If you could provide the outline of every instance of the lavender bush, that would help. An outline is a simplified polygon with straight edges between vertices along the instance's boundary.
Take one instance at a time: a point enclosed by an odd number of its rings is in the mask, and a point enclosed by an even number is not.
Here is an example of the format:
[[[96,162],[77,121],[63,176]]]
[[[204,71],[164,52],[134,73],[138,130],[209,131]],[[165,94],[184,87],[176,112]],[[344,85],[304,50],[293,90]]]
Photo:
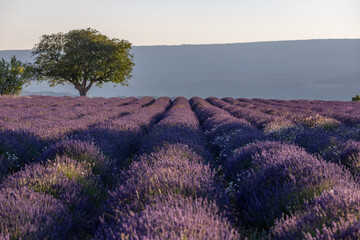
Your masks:
[[[305,239],[310,240],[317,240],[338,239],[347,239],[345,240],[359,239],[360,237],[360,223],[358,220],[357,222],[351,221],[345,221],[341,219],[340,219],[339,223],[333,222],[331,227],[323,227],[321,232],[318,228],[316,231],[315,237],[309,233],[305,233]]]
[[[124,174],[124,181],[116,191],[111,194],[113,199],[112,206],[118,207],[122,206],[126,208],[130,206],[133,211],[135,211],[143,208],[145,204],[151,204],[157,196],[164,196],[176,194],[186,197],[207,197],[213,199],[219,196],[219,192],[215,179],[215,172],[199,161],[200,157],[183,145],[169,145],[150,155],[144,155],[140,156],[139,161],[134,162]]]
[[[62,157],[57,157],[54,162],[50,162],[46,165],[35,163],[28,165],[22,170],[7,177],[1,184],[0,189],[9,188],[18,189],[25,187],[32,190],[50,195],[55,198],[60,200],[67,208],[74,224],[73,228],[82,227],[93,224],[96,219],[93,218],[97,213],[99,205],[104,197],[105,192],[99,177],[91,173],[90,169],[77,161],[64,156]]]
[[[294,214],[286,218],[284,217],[275,224],[271,231],[273,239],[301,239],[305,238],[326,239],[344,239],[346,234],[348,240],[357,228],[357,236],[359,236],[359,228],[358,226],[360,218],[360,193],[359,189],[335,188],[324,192],[309,203],[306,204],[305,209]]]
[[[253,157],[257,154],[261,154],[264,151],[269,151],[269,150],[274,152],[279,151],[279,153],[282,149],[291,148],[295,151],[301,150],[299,148],[294,146],[284,145],[279,142],[273,141],[265,141],[261,142],[257,142],[240,148],[235,149],[233,153],[227,160],[224,164],[224,168],[225,176],[229,181],[236,181],[240,173],[251,168],[256,167],[252,161]]]
[[[343,165],[347,167],[355,176],[359,176],[360,170],[360,142],[359,142],[352,140],[348,140],[332,147],[330,147],[323,152],[323,157],[329,161],[335,162]]]
[[[87,165],[91,169],[93,173],[99,175],[106,184],[110,186],[113,181],[113,172],[115,167],[113,161],[106,157],[97,146],[90,142],[85,142],[78,140],[63,140],[51,146],[45,150],[40,159],[44,162],[48,160],[54,160],[57,156],[61,156],[65,155],[72,159],[82,163],[82,164]]]
[[[11,239],[67,239],[67,234],[72,224],[68,216],[67,209],[59,200],[55,199],[49,195],[42,193],[35,192],[25,187],[19,188],[2,188],[0,194],[0,238]]]
[[[240,239],[239,234],[233,229],[228,221],[220,214],[216,204],[212,203],[200,198],[193,200],[191,198],[169,197],[166,199],[157,200],[151,205],[147,205],[143,211],[138,213],[130,213],[124,216],[117,217],[115,222],[109,225],[103,226],[96,235],[96,239],[147,239],[152,240],[169,239],[180,240],[184,239],[201,240],[212,239],[216,240],[229,239]]]

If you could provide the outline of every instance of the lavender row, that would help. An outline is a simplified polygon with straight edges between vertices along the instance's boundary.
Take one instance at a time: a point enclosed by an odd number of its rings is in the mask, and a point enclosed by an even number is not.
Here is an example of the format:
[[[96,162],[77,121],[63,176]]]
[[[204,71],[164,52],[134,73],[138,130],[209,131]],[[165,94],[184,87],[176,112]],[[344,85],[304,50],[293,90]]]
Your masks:
[[[122,167],[127,165],[126,158],[130,152],[136,152],[142,138],[151,126],[160,119],[163,114],[171,104],[171,99],[167,97],[162,97],[155,101],[147,104],[142,108],[133,110],[130,114],[94,125],[86,131],[77,134],[72,137],[74,139],[79,139],[83,141],[89,141],[100,147],[105,155],[115,160],[118,166]]]
[[[9,119],[9,116],[5,116],[8,120],[2,123],[2,131],[23,132],[38,138],[44,141],[49,140],[55,141],[73,133],[75,131],[82,131],[86,129],[90,126],[107,120],[112,118],[116,118],[120,116],[136,110],[153,101],[153,98],[147,97],[139,100],[132,98],[121,100],[117,102],[111,99],[107,102],[100,101],[91,103],[80,103],[62,108],[58,107],[54,107],[54,112],[49,106],[51,103],[50,101],[47,108],[43,107],[39,109],[33,107],[29,110],[24,107],[12,111],[17,118],[13,117]],[[0,115],[9,115],[9,110],[5,109]]]
[[[288,122],[292,123],[292,125],[302,125],[308,127],[320,127],[330,129],[334,128],[339,127],[340,123],[339,121],[333,118],[323,115],[318,114],[318,113],[305,108],[297,109],[293,109],[283,106],[277,107],[273,105],[268,105],[262,102],[258,102],[254,100],[249,100],[241,99],[241,101],[230,98],[224,98],[223,100],[228,103],[232,104],[232,105],[247,109],[251,109],[260,113],[284,119]],[[250,104],[249,101],[254,101]]]
[[[353,192],[358,191],[358,186],[350,173],[336,164],[327,162],[308,153],[303,149],[290,144],[284,144],[277,142],[266,141],[254,143],[234,151],[233,155],[228,159],[224,165],[226,178],[230,181],[228,190],[230,195],[234,202],[234,210],[241,222],[250,229],[265,230],[264,235],[269,235],[277,238],[274,234],[274,225],[282,219],[288,219],[294,212],[301,214],[305,211],[307,204],[313,204],[319,195],[331,192],[335,189],[347,189]],[[303,231],[313,233],[318,228],[318,224],[311,229],[299,228],[297,234],[301,235]],[[322,221],[321,224],[328,224],[328,221]],[[335,218],[330,220],[338,221]]]
[[[331,101],[313,100],[287,100],[267,99],[256,99],[255,97],[254,101],[259,101],[276,105],[282,106],[286,105],[289,107],[297,107],[306,105],[307,106],[311,106],[313,107],[320,106],[333,108],[331,107],[345,107],[348,109],[353,109],[357,108],[357,103],[355,102],[335,101]]]
[[[325,160],[342,164],[348,168],[354,175],[358,175],[360,172],[359,162],[360,150],[360,142],[348,139],[348,136],[340,133],[340,129],[335,127],[339,124],[327,118],[313,118],[311,124],[309,118],[307,122],[303,121],[302,124],[295,125],[286,120],[279,118],[276,119],[270,118],[254,110],[229,104],[217,98],[209,98],[208,101],[214,105],[227,110],[234,116],[248,120],[260,129],[262,129],[263,133],[275,140],[291,143],[294,143],[306,149],[308,152],[321,155]],[[230,98],[226,99],[230,102]]]
[[[68,139],[62,140],[52,145],[43,152],[39,159],[42,163],[49,159],[53,159],[58,155],[66,155],[77,160],[91,164],[96,174],[100,175],[106,183],[113,183],[113,177],[114,171],[117,172],[129,164],[126,160],[132,153],[136,152],[139,144],[145,133],[161,116],[171,104],[170,98],[163,98],[158,99],[154,102],[147,100],[148,104],[145,107],[138,109],[131,106],[133,111],[127,115],[118,117],[93,126],[87,131],[81,132],[72,136]],[[106,167],[103,164],[104,161],[112,163]]]
[[[84,239],[89,238],[98,224],[99,218],[104,200],[108,197],[107,189],[111,188],[117,173],[115,162],[104,155],[99,148],[92,143],[75,140],[64,140],[53,145],[45,154],[47,161],[43,163],[32,163],[27,165],[21,170],[5,178],[0,187],[4,194],[0,196],[0,209],[0,220],[3,224],[0,228],[2,236],[9,234],[10,239],[75,239],[79,238]],[[47,203],[40,204],[45,194],[47,201],[57,202],[56,206],[45,212],[43,208]],[[34,201],[41,205],[37,206],[31,206]],[[27,197],[21,197],[25,190]],[[59,213],[61,207],[61,216],[53,216]]]
[[[233,116],[244,119],[248,121],[254,126],[258,128],[263,129],[270,126],[278,123],[284,126],[290,126],[292,122],[285,120],[287,119],[277,116],[275,116],[263,113],[259,111],[248,108],[233,105],[215,97],[213,97],[206,99],[208,102],[215,106],[223,109],[231,113]]]
[[[261,102],[269,105],[270,106],[277,106],[288,109],[291,111],[297,111],[302,112],[306,111],[314,113],[313,115],[318,114],[326,117],[330,117],[335,119],[341,122],[349,125],[358,124],[360,123],[360,116],[359,118],[360,111],[357,103],[353,102],[346,102],[324,101],[308,101],[304,100],[290,101],[269,100],[257,99],[255,101]]]
[[[1,115],[0,125],[2,130],[10,130],[15,131],[20,130],[27,132],[44,139],[48,138],[52,139],[56,138],[59,134],[68,132],[73,128],[77,129],[82,127],[77,125],[81,125],[87,123],[87,125],[105,120],[117,114],[124,104],[128,104],[137,100],[133,98],[121,99],[109,99],[108,101],[104,101],[101,99],[92,99],[86,102],[81,98],[76,98],[72,101],[74,102],[68,101],[61,102],[65,99],[60,98],[58,99],[46,98],[47,102],[41,102],[42,98],[34,97],[29,99],[15,102],[5,103],[1,106],[0,117]]]
[[[261,234],[266,238],[293,239],[288,237],[292,228],[281,229],[282,225],[291,213],[296,212],[296,217],[304,213],[309,206],[315,207],[318,203],[318,196],[333,193],[334,189],[347,189],[352,192],[358,192],[358,187],[351,174],[335,164],[326,162],[309,154],[302,149],[293,145],[270,141],[256,141],[251,144],[243,146],[241,139],[247,136],[242,134],[242,129],[238,123],[240,131],[235,128],[231,131],[220,133],[214,136],[211,132],[217,132],[230,122],[234,126],[237,121],[244,121],[240,119],[234,119],[226,112],[213,106],[201,99],[197,98],[192,99],[194,109],[203,123],[203,127],[207,134],[210,141],[221,149],[227,145],[219,143],[216,138],[229,139],[223,136],[228,134],[230,139],[235,137],[233,132],[237,132],[239,147],[232,150],[230,156],[221,156],[224,174],[229,183],[227,190],[230,197],[233,209],[233,214],[239,219],[239,225],[245,226],[245,235],[253,236],[255,229],[265,231]],[[307,236],[315,236],[314,232],[319,231],[322,235],[322,224],[327,224],[324,228],[331,228],[328,219],[318,219],[320,225],[294,228],[291,236],[304,237],[303,230]],[[353,219],[347,218],[342,226],[352,226]],[[331,208],[332,204],[328,202],[326,207]],[[332,219],[336,222],[339,218]],[[343,209],[344,213],[348,209]],[[335,232],[332,236],[337,236]]]
[[[242,98],[236,99],[228,97],[227,97],[222,99],[223,100],[231,104],[260,111],[271,115],[280,116],[290,119],[292,121],[296,121],[296,119],[300,119],[305,118],[313,114],[312,113],[312,112],[307,109],[302,109],[299,111],[293,111],[288,107],[276,104],[272,105],[262,101],[263,100],[247,99]]]
[[[90,101],[89,105],[74,107],[82,103],[81,98],[75,98],[73,103],[69,102],[65,108],[55,107],[53,111],[50,107],[54,104],[60,104],[62,99],[55,100],[50,97],[46,103],[38,104],[42,107],[36,107],[39,101],[44,99],[37,97],[25,100],[19,102],[16,109],[11,102],[3,105],[11,104],[9,108],[5,107],[1,109],[0,116],[4,119],[0,122],[2,135],[1,145],[6,145],[7,142],[15,144],[17,142],[21,145],[30,145],[22,147],[18,152],[24,152],[26,147],[30,147],[29,151],[37,151],[30,146],[44,145],[47,140],[63,138],[66,133],[76,129],[79,130],[99,121],[101,121],[115,115],[120,112],[123,104],[134,101],[132,98],[121,100],[117,104],[114,100],[110,101],[108,107],[103,107],[104,103],[98,100],[96,107],[94,100]],[[17,146],[11,146],[6,148],[15,151]],[[8,98],[12,100],[15,98]]]
[[[117,163],[103,154],[100,149],[91,142],[76,140],[65,140],[54,144],[41,156],[49,161],[44,163],[35,163],[27,165],[24,169],[6,178],[0,186],[4,195],[0,196],[0,205],[9,206],[1,209],[0,219],[4,215],[3,224],[0,229],[3,237],[30,239],[66,239],[70,237],[89,238],[91,233],[96,227],[102,209],[103,201],[107,196],[107,191],[115,181]],[[171,102],[169,98],[161,98],[152,104],[140,110],[126,116],[122,125],[116,125],[118,118],[108,122],[107,126],[116,129],[120,127],[131,129],[138,134],[140,129],[148,128],[152,122],[157,121],[158,115],[163,113]],[[25,190],[29,197],[21,198],[20,192]],[[42,205],[48,205],[49,200],[52,204],[45,212]],[[31,201],[38,201],[39,206],[31,206]],[[23,205],[28,207],[27,211],[22,210]],[[54,216],[61,212],[62,217]],[[132,119],[136,122],[126,122]],[[12,216],[11,219],[5,216]]]
[[[269,103],[263,103],[271,100],[256,101],[248,99],[242,99],[224,98],[223,100],[231,104],[245,108],[249,108],[268,114],[285,118],[292,122],[296,125],[302,125],[308,127],[318,127],[334,131],[339,134],[343,135],[349,138],[355,138],[360,139],[360,135],[359,126],[356,122],[358,120],[350,120],[354,117],[359,116],[354,112],[349,112],[349,114],[353,116],[348,119],[337,119],[331,114],[322,114],[317,111],[308,109],[304,106],[296,108],[291,108],[285,105],[281,106],[273,105]],[[333,109],[333,112],[337,113],[341,113],[344,109],[337,110]]]
[[[0,155],[4,155],[6,159],[8,170],[0,172],[0,177],[7,172],[16,171],[25,163],[33,161],[39,155],[50,145],[59,139],[63,139],[71,134],[88,131],[99,121],[105,121],[111,118],[115,118],[136,110],[140,108],[145,104],[150,104],[153,100],[152,98],[145,98],[138,100],[131,99],[121,100],[120,104],[111,99],[108,107],[102,107],[105,103],[100,99],[96,107],[94,106],[90,109],[95,113],[86,115],[77,119],[73,119],[64,113],[62,117],[55,118],[47,121],[46,125],[35,117],[33,117],[31,121],[38,125],[34,126],[26,126],[26,123],[21,122],[23,119],[21,114],[32,114],[36,115],[36,109],[34,109],[28,113],[23,108],[17,109],[16,113],[19,117],[18,122],[12,122],[5,126],[6,128],[1,130],[0,141]],[[55,122],[58,122],[58,126],[60,126],[61,130],[56,126]],[[52,114],[50,110],[48,110],[48,115]],[[48,134],[41,136],[45,131]],[[16,129],[10,127],[16,125]],[[47,101],[51,106],[52,102]],[[85,103],[84,109],[88,109],[87,108]],[[70,105],[69,110],[74,106]],[[77,98],[73,101],[76,103]]]
[[[292,125],[285,121],[267,121],[269,118],[262,119],[262,114],[254,115],[258,117],[258,122],[265,122],[267,123],[266,127],[262,129],[265,134],[278,141],[294,143],[306,149],[308,152],[321,155],[325,160],[338,163],[345,166],[355,175],[359,175],[360,171],[359,163],[360,149],[360,142],[352,140],[349,140],[347,135],[341,134],[340,129],[335,127],[338,123],[325,118],[318,119],[312,118],[312,123],[309,118],[307,123],[304,120],[302,125]],[[223,101],[216,98],[209,98],[208,101],[214,105],[225,109],[237,117],[252,120],[251,114],[237,114],[246,107],[241,108],[233,105],[231,107]],[[225,99],[229,102],[233,101],[229,98]],[[244,111],[244,113],[248,113],[252,110],[248,111]],[[262,126],[257,125],[260,130]],[[256,122],[253,122],[256,126]]]
[[[96,237],[98,239],[117,239],[121,238],[136,239],[239,239],[238,235],[231,227],[229,223],[220,211],[216,204],[222,199],[222,188],[215,176],[215,172],[208,164],[204,164],[211,155],[208,151],[197,120],[186,99],[180,97],[175,100],[173,105],[166,113],[159,123],[155,125],[144,139],[141,145],[136,159],[122,175],[119,186],[111,195],[108,212],[116,217],[104,217],[102,225]]]
[[[58,156],[52,161],[45,164],[33,163],[28,165],[22,170],[11,175],[4,179],[0,187],[1,191],[0,198],[1,211],[0,220],[2,222],[1,231],[2,235],[9,235],[11,239],[65,239],[71,236],[80,236],[84,233],[86,228],[90,229],[95,226],[96,219],[100,204],[106,193],[102,182],[99,176],[93,173],[90,165],[65,156]],[[33,205],[32,202],[41,203],[43,196],[46,196],[46,200],[58,203],[53,207],[49,206],[49,211],[43,211],[43,205]],[[26,189],[28,197],[21,196],[20,194],[14,198],[13,193],[25,191],[22,189]],[[61,209],[61,216],[57,216],[59,209]],[[28,209],[23,209],[25,205]],[[61,227],[59,230],[59,223]]]
[[[190,100],[191,105],[199,119],[206,136],[215,153],[219,156],[217,159],[217,164],[222,165],[224,160],[231,154],[234,149],[240,147],[257,140],[259,141],[269,139],[261,131],[254,127],[249,122],[244,119],[240,119],[233,116],[225,110],[212,105],[203,99],[195,97]]]

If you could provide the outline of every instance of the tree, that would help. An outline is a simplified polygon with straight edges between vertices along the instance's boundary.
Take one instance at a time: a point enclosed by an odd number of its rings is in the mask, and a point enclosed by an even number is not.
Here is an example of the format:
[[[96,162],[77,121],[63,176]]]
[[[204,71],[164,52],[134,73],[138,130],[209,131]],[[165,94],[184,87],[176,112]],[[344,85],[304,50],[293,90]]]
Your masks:
[[[352,101],[357,102],[359,102],[360,100],[360,95],[356,95],[355,97],[352,97]]]
[[[29,66],[27,64],[23,64],[21,61],[17,60],[14,55],[9,62],[2,58],[0,62],[0,95],[20,95],[21,91],[24,84],[29,82],[30,78]]]
[[[132,44],[125,40],[111,39],[106,36],[101,34],[96,30],[87,27],[87,29],[73,30],[65,34],[61,33],[42,36],[40,42],[36,44],[32,53],[35,58],[33,69],[33,76],[40,81],[48,80],[51,87],[60,84],[64,85],[66,83],[74,85],[79,92],[81,96],[86,96],[87,93],[94,84],[100,87],[107,82],[124,85],[128,86],[128,81],[131,77],[131,72],[134,65],[133,60],[133,56],[130,52]]]

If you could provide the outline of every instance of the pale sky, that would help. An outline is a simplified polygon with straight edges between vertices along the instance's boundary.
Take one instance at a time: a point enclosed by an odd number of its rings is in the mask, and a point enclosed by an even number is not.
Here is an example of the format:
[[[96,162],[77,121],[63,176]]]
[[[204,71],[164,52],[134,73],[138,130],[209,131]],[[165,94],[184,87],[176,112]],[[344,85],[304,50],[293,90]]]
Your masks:
[[[68,31],[70,30],[91,27],[112,38],[126,39],[135,45],[166,45],[223,43],[268,41],[308,39],[349,38],[360,38],[360,0],[60,0],[0,0],[0,50],[15,49],[32,49],[42,35]]]

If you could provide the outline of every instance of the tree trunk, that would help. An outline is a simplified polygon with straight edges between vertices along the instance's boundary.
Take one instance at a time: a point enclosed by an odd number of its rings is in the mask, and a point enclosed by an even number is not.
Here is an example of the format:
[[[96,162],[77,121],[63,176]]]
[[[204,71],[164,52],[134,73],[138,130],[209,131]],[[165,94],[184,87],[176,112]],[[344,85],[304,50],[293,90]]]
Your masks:
[[[87,93],[90,89],[95,81],[95,80],[90,81],[89,85],[87,86],[86,87],[87,81],[85,78],[81,84],[79,83],[74,84],[75,88],[79,91],[80,96],[86,96]]]
[[[88,89],[84,88],[78,88],[78,89],[80,96],[86,96],[86,95],[88,91]]]

